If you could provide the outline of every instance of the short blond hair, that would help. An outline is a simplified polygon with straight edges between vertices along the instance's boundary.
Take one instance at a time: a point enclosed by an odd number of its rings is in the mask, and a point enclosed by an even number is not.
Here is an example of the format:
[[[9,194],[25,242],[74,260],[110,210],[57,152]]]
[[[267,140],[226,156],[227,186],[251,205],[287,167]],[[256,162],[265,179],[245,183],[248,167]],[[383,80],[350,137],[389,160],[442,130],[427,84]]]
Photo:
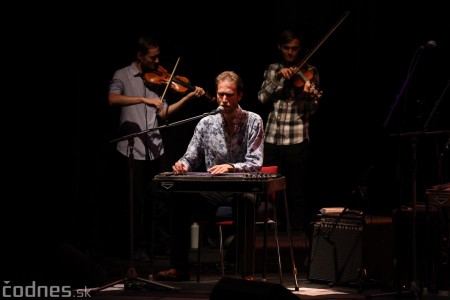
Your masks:
[[[223,71],[223,72],[219,74],[216,78],[215,82],[216,84],[216,88],[221,81],[225,81],[226,80],[231,82],[235,82],[237,87],[237,91],[238,93],[242,93],[244,88],[243,82],[241,78],[238,74],[233,71]]]

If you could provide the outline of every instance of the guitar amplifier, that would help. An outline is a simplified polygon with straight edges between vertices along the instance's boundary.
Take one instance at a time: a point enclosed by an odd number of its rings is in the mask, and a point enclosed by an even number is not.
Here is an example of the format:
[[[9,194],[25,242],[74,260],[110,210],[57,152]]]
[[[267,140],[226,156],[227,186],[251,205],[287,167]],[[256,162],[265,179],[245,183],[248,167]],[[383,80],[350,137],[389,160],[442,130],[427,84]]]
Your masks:
[[[311,247],[308,279],[311,281],[323,281],[338,284],[352,283],[359,279],[359,275],[362,269],[362,235],[364,224],[364,216],[357,216],[350,218],[340,218],[337,216],[323,216],[320,220],[314,223]]]
[[[430,206],[428,214],[432,214],[434,210],[438,214],[429,216],[429,219],[435,220],[439,220],[438,227],[432,228],[432,234],[426,236],[432,236],[436,231],[439,235],[436,240],[431,243],[435,248],[437,244],[439,251],[432,256],[439,259],[437,266],[433,271],[437,274],[436,284],[439,290],[449,291],[450,285],[450,263],[449,259],[450,255],[450,182],[443,184],[434,186],[429,189],[427,189],[426,194],[428,196],[427,200]]]
[[[445,183],[447,184],[438,185],[434,186],[426,191],[426,195],[428,196],[428,200],[430,204],[430,205],[438,207],[445,207],[450,208],[450,183]]]
[[[449,261],[450,253],[449,242],[450,238],[449,233],[449,218],[446,211],[447,207],[440,205],[433,205],[429,207],[422,203],[418,203],[415,208],[415,218],[413,212],[413,207],[402,207],[393,211],[393,215],[395,239],[395,254],[397,279],[400,285],[407,286],[414,278],[414,268],[415,268],[417,279],[421,281],[431,291],[438,289],[448,291],[450,283]],[[413,232],[415,235],[413,239]]]

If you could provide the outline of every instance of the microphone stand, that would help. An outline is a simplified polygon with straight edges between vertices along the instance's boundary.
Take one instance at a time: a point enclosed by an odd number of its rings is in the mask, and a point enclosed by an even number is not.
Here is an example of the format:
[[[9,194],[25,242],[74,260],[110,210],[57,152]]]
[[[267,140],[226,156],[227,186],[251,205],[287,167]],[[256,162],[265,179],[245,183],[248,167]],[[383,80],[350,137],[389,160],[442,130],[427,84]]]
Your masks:
[[[398,291],[368,295],[365,298],[385,297],[389,295],[399,295],[397,296],[408,294],[413,295],[415,299],[419,299],[421,294],[420,286],[417,281],[417,247],[416,233],[417,203],[417,145],[419,137],[426,136],[445,135],[450,137],[450,131],[442,130],[444,131],[426,132],[422,131],[416,132],[408,132],[399,134],[389,135],[392,137],[409,137],[411,140],[411,146],[412,150],[411,161],[412,174],[411,179],[411,189],[412,197],[411,210],[412,214],[411,219],[411,236],[412,270],[412,276],[411,285],[409,290],[401,290],[400,286]]]
[[[432,119],[443,98],[447,91],[450,84],[450,80],[448,80],[447,83],[446,87],[444,89],[439,98],[436,102],[428,118],[424,124],[424,131],[426,131],[428,127],[428,125]]]
[[[131,135],[126,137],[111,141],[112,142],[116,142],[121,141],[126,139],[128,140],[129,156],[128,155],[129,161],[129,242],[130,264],[124,278],[91,290],[91,294],[95,293],[118,284],[123,283],[125,288],[130,287],[138,287],[137,283],[140,282],[146,287],[153,285],[159,290],[174,291],[178,290],[174,287],[170,286],[164,284],[158,283],[139,277],[135,267],[134,260],[134,216],[133,205],[134,201],[133,176],[134,154],[133,155],[134,143],[134,137],[137,135]]]
[[[133,172],[134,156],[133,152],[134,148],[134,138],[148,132],[180,125],[210,115],[216,114],[224,110],[220,105],[217,109],[207,113],[169,124],[152,128],[139,132],[127,135],[110,141],[112,143],[116,143],[121,141],[128,140],[129,156],[129,214],[130,214],[129,218],[130,222],[129,227],[130,242],[129,246],[130,256],[130,264],[125,277],[121,279],[91,290],[90,293],[92,294],[118,284],[123,283],[125,287],[131,287],[129,288],[137,287],[146,288],[149,286],[155,286],[155,290],[176,291],[178,290],[178,288],[167,285],[142,278],[139,277],[134,265],[134,228],[133,185]],[[153,244],[152,242],[151,259],[153,260]],[[151,273],[153,273],[153,261],[152,262]],[[138,282],[142,283],[145,286],[139,286]]]
[[[411,243],[412,249],[412,279],[409,293],[410,292],[417,298],[422,292],[420,289],[417,279],[417,236],[416,238],[417,230],[417,174],[417,146],[419,137],[423,136],[450,135],[450,131],[442,131],[428,132],[427,127],[435,113],[447,90],[450,83],[449,80],[444,90],[435,104],[429,116],[424,125],[424,130],[417,132],[410,132],[394,135],[390,135],[396,137],[410,137],[411,141],[412,156],[411,157],[411,165],[412,171],[411,182],[412,204],[411,203],[412,213],[412,220],[411,229],[412,239]],[[428,207],[426,204],[426,220],[429,216]],[[426,224],[426,231],[428,228],[428,221]]]
[[[166,128],[168,128],[183,124],[194,120],[202,118],[207,116],[212,115],[222,112],[224,107],[220,106],[218,108],[210,112],[204,113],[204,114],[189,118],[168,124],[167,124],[160,126],[151,128],[140,132],[127,135],[117,139],[112,140],[109,142],[113,143],[132,138],[143,134],[148,132]]]
[[[416,232],[416,191],[417,153],[417,134],[400,134],[397,136],[411,136],[412,158],[412,177],[411,181],[412,197],[412,245],[412,279],[410,291],[417,299],[419,290],[417,282],[417,273],[416,250],[416,240],[415,236]],[[409,82],[417,67],[422,53],[424,48],[425,47],[421,46],[416,49],[407,73],[407,76],[397,96],[383,124],[383,128],[386,129],[400,101],[400,100],[409,84]],[[370,297],[380,296],[378,295],[372,295]]]
[[[446,93],[450,84],[450,80],[448,80],[446,85],[440,96],[436,102],[429,116],[424,124],[423,131],[426,132],[429,124]],[[427,280],[428,276],[428,270],[431,263],[430,256],[427,254],[430,254],[430,240],[428,237],[426,240],[426,247],[425,251],[427,258],[425,264],[425,277],[424,288],[426,288],[428,284],[432,284]],[[425,233],[428,234],[430,227],[429,220],[430,222],[430,208],[429,197],[427,197],[425,208]],[[442,157],[443,155],[441,151],[441,155],[438,159],[438,174],[439,184],[443,184],[442,163]]]
[[[388,125],[391,119],[393,114],[397,107],[400,101],[401,97],[406,89],[412,76],[414,73],[420,60],[421,54],[423,50],[423,49],[422,45],[421,47],[417,48],[407,74],[407,76],[399,92],[396,97],[395,101],[391,107],[391,109],[383,124],[383,128],[387,128]]]

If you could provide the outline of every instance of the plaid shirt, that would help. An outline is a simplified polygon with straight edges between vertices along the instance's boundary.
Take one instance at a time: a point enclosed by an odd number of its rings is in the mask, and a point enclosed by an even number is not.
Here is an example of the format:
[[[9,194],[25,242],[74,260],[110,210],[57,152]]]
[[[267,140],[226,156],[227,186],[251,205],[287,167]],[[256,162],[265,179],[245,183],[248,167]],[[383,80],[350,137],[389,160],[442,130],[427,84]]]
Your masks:
[[[285,66],[279,63],[275,63],[269,65],[264,74],[264,80],[258,95],[259,102],[266,103],[270,101],[273,103],[273,108],[268,116],[265,132],[265,142],[278,145],[288,145],[301,143],[305,139],[309,138],[308,128],[309,124],[309,115],[315,112],[318,106],[318,101],[308,93],[304,92],[303,87],[295,87],[292,80],[281,80],[276,77],[276,73]],[[319,75],[316,67],[307,64],[306,67],[313,75],[312,81],[317,89],[319,85]]]

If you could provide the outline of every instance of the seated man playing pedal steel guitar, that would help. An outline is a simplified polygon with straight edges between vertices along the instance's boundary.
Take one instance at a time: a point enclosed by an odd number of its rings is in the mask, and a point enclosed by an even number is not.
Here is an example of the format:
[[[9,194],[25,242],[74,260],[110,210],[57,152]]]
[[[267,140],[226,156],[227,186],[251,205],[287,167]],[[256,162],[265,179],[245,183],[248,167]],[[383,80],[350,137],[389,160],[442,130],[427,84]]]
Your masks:
[[[259,172],[263,162],[263,143],[264,139],[263,120],[258,114],[241,109],[239,103],[243,95],[243,83],[241,77],[232,71],[224,71],[216,77],[217,103],[224,108],[220,113],[209,115],[201,119],[197,125],[186,152],[172,167],[174,174],[184,174],[189,171],[195,171],[204,162],[208,171],[212,174],[220,174],[232,172]],[[190,280],[189,261],[188,263],[190,244],[190,225],[192,221],[192,213],[200,213],[213,221],[218,207],[222,205],[232,205],[233,211],[234,224],[238,224],[238,262],[243,278],[253,280],[254,256],[254,203],[245,199],[245,195],[223,192],[203,192],[199,194],[193,193],[172,193],[171,198],[171,229],[170,258],[171,268],[157,273],[156,280],[185,281]],[[246,253],[244,253],[244,245],[246,245]],[[238,217],[234,212],[240,212]]]

